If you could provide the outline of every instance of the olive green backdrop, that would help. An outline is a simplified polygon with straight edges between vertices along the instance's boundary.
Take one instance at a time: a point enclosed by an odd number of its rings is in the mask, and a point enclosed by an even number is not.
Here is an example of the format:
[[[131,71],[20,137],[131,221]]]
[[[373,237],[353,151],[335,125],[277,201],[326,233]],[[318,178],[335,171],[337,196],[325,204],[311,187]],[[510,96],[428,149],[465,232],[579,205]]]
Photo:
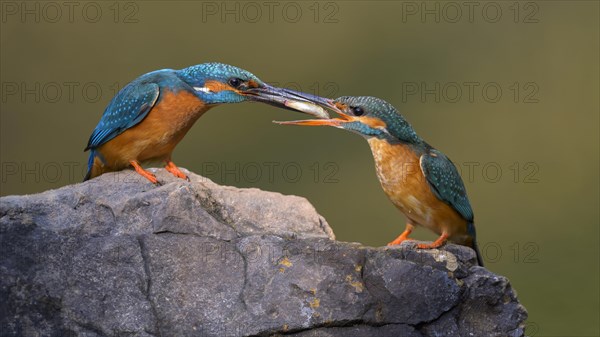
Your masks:
[[[390,101],[406,116],[423,138],[450,156],[462,172],[476,216],[478,235],[489,269],[509,278],[530,314],[528,334],[539,336],[599,336],[599,6],[597,1],[479,2],[388,2],[364,1],[332,2],[189,2],[185,1],[111,2],[2,2],[1,35],[1,195],[35,193],[81,181],[87,156],[81,151],[115,89],[143,73],[162,68],[180,68],[203,62],[218,61],[243,67],[266,81],[327,96],[374,95]],[[273,125],[270,121],[303,118],[298,114],[259,104],[245,103],[215,108],[203,116],[174,152],[177,164],[223,184],[257,188],[304,196],[324,215],[340,239],[381,247],[403,230],[404,219],[379,188],[367,143],[357,135],[330,128],[305,128]],[[434,235],[418,229],[414,237],[430,240]]]

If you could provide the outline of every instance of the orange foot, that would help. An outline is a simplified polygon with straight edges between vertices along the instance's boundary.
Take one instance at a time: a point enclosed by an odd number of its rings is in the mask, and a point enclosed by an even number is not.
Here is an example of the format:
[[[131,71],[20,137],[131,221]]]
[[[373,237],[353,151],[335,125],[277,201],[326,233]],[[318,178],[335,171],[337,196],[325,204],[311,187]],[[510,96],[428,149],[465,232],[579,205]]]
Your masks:
[[[147,179],[151,182],[156,185],[160,185],[159,181],[157,179],[154,174],[143,169],[137,161],[130,161],[130,163],[134,168],[136,172]]]
[[[389,246],[398,245],[405,241],[412,241],[415,239],[408,238],[408,234],[405,234],[404,232],[391,242],[386,245]]]
[[[406,229],[395,239],[391,242],[387,244],[389,246],[398,245],[405,241],[410,241],[414,240],[407,237],[412,233],[414,226],[410,224],[407,224]]]
[[[175,177],[187,180],[188,181],[190,181],[189,177],[182,172],[172,161],[167,161],[167,165],[165,166],[166,170],[173,174]]]
[[[419,244],[418,243],[417,248],[422,249],[430,249],[437,248],[443,245],[447,240],[449,236],[447,233],[442,233],[442,234],[438,239],[433,242],[429,244]]]

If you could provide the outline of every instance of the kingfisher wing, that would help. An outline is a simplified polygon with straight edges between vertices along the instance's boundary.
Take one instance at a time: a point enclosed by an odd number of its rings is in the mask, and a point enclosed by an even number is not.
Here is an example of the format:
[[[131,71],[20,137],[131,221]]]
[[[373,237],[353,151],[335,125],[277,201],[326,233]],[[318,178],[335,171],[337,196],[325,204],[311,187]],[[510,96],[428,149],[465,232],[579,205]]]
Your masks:
[[[85,150],[96,148],[102,145],[120,134],[126,130],[138,124],[144,119],[155,104],[159,96],[159,86],[155,83],[130,83],[117,94],[111,101],[105,110],[103,116],[91,135]]]
[[[474,217],[470,203],[467,196],[466,190],[460,175],[452,161],[442,153],[432,148],[428,153],[423,154],[420,159],[420,163],[421,169],[426,179],[435,195],[454,209],[467,221],[472,222]]]

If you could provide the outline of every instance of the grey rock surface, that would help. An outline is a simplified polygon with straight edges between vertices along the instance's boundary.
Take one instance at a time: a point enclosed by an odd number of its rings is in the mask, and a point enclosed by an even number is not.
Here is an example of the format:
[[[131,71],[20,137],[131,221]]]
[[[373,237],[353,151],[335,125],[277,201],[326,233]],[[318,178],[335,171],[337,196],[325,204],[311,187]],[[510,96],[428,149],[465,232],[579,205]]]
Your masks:
[[[415,250],[411,243],[392,248],[376,248],[336,241],[330,227],[305,198],[257,190],[220,186],[205,178],[190,173],[191,182],[173,178],[163,170],[156,170],[164,186],[155,187],[131,171],[107,174],[87,182],[35,195],[0,197],[0,335],[5,336],[379,336],[522,336],[527,312],[519,303],[507,279],[476,266],[474,252],[465,246],[448,245],[438,250]]]

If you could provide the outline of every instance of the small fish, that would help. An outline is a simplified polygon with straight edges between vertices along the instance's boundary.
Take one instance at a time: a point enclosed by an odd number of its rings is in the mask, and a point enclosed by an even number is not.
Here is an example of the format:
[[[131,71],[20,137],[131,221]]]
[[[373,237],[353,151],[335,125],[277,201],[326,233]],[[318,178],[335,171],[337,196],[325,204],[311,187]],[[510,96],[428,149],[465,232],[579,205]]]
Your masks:
[[[285,106],[302,112],[307,113],[320,118],[329,118],[329,115],[326,110],[319,106],[309,102],[295,101],[286,100],[284,103]]]

